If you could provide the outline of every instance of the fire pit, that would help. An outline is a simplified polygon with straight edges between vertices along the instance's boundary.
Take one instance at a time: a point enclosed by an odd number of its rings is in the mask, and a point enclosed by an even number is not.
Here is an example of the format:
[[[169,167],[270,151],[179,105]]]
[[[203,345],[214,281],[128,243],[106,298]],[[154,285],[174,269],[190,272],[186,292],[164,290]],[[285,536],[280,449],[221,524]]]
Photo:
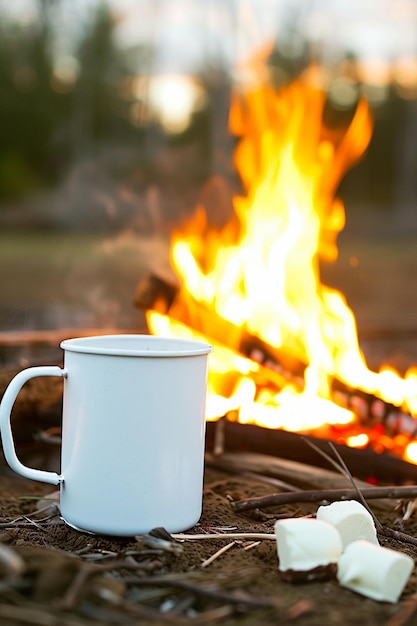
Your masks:
[[[379,620],[401,624],[417,610],[412,577],[407,585],[399,603],[381,603],[363,597],[341,587],[335,579],[300,585],[285,582],[279,574],[274,529],[275,520],[303,516],[313,516],[322,500],[304,501],[308,490],[315,490],[325,496],[325,489],[343,489],[350,485],[342,475],[334,471],[256,453],[229,452],[219,456],[207,452],[203,512],[199,524],[174,540],[159,528],[147,536],[120,539],[94,536],[78,532],[61,523],[56,506],[56,496],[43,486],[12,476],[3,464],[1,480],[2,493],[0,515],[2,545],[13,552],[0,552],[4,588],[0,600],[0,616],[7,623],[46,623],[53,618],[61,623],[98,624],[112,620],[118,623],[190,623],[240,623],[269,624],[273,621],[285,621],[315,626],[323,624],[353,623],[359,614],[371,624]],[[383,528],[378,534],[380,544],[416,558],[416,521],[412,515],[400,532],[394,530],[405,509],[397,508],[398,496],[368,501]],[[42,392],[38,389],[38,402],[34,402],[34,388],[30,391],[32,403],[28,416],[24,401],[18,409],[14,420],[34,421],[33,410],[42,400],[51,402],[56,392],[50,387]],[[45,447],[54,448],[53,442],[40,444],[39,437],[37,443],[23,446],[25,455],[36,455],[41,466],[45,466]],[[276,491],[292,496],[292,501],[280,504],[267,504],[266,498]],[[238,503],[265,497],[265,504],[239,512]],[[239,424],[230,425],[242,430],[256,428]],[[39,412],[37,425],[45,424],[45,417]],[[54,462],[54,454],[47,456],[49,463]],[[55,415],[58,420],[60,409],[56,406]],[[209,424],[209,440],[214,424]],[[364,483],[357,481],[359,488],[364,488]],[[298,434],[284,433],[299,438]]]
[[[148,325],[152,333],[204,338],[215,344],[209,379],[208,419],[215,420],[227,414],[234,421],[256,424],[269,428],[316,434],[358,448],[370,448],[379,453],[384,450],[413,462],[416,443],[417,380],[415,369],[411,368],[402,376],[391,367],[383,366],[378,373],[369,369],[360,348],[354,315],[342,293],[321,283],[320,264],[336,260],[337,254],[336,238],[344,226],[343,205],[335,196],[341,177],[366,149],[372,130],[371,116],[364,100],[359,100],[351,118],[335,128],[329,121],[328,105],[320,71],[313,67],[292,84],[275,91],[270,83],[260,82],[235,94],[232,100],[230,129],[240,138],[234,158],[247,195],[235,198],[235,215],[219,230],[208,225],[203,207],[198,207],[194,218],[172,238],[171,258],[178,284],[172,284],[156,274],[147,277],[137,286],[136,305],[146,311]]]
[[[213,229],[200,206],[194,218],[173,237],[171,256],[178,283],[150,274],[138,287],[135,304],[145,311],[150,333],[205,338],[214,344],[209,389],[204,507],[200,522],[188,532],[174,538],[159,528],[144,536],[118,540],[81,533],[65,526],[59,516],[56,494],[12,476],[2,465],[0,569],[3,577],[0,598],[0,617],[7,623],[80,625],[95,623],[245,623],[300,622],[309,626],[364,622],[400,626],[411,621],[417,610],[412,576],[398,604],[373,602],[338,586],[336,578],[296,587],[280,577],[273,526],[279,519],[315,516],[319,503],[368,495],[377,523],[380,544],[417,559],[415,509],[417,466],[406,461],[415,459],[417,378],[412,368],[403,375],[387,367],[378,372],[370,371],[360,350],[354,316],[341,293],[322,284],[319,268],[337,257],[336,239],[344,225],[344,209],[335,195],[344,172],[363,154],[371,135],[371,118],[366,102],[360,99],[349,122],[334,125],[319,70],[312,67],[300,78],[277,92],[266,82],[233,95],[231,129],[240,139],[235,160],[245,193],[234,200],[234,216],[221,228]],[[59,381],[50,381],[41,388],[29,385],[13,417],[21,457],[48,469],[57,469],[61,391]],[[0,340],[49,345],[71,335],[99,333],[88,329],[14,337],[0,336]],[[345,473],[329,469],[328,455],[339,451]],[[387,492],[373,485],[371,495],[369,482],[390,486]],[[12,374],[4,372],[4,389]]]

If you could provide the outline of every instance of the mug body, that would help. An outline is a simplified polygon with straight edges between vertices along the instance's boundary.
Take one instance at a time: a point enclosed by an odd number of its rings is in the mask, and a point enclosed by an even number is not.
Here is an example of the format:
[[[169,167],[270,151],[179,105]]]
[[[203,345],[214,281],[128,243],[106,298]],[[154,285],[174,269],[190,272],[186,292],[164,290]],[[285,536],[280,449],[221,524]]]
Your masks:
[[[200,342],[143,335],[118,335],[67,340],[61,344],[65,352],[65,371],[63,407],[61,513],[67,523],[79,529],[99,533],[126,536],[146,533],[160,525],[170,532],[178,532],[193,526],[201,516],[205,435],[205,410],[208,344]]]

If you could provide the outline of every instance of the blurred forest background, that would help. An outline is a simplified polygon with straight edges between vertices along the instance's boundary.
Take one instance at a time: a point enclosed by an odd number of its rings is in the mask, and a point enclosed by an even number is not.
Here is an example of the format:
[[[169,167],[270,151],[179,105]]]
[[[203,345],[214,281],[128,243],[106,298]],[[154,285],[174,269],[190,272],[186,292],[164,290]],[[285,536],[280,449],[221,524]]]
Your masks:
[[[230,60],[209,50],[193,74],[168,74],[156,69],[158,40],[121,42],[118,4],[101,1],[81,3],[64,0],[35,0],[28,15],[8,15],[5,1],[0,6],[0,216],[2,227],[24,221],[27,226],[74,227],[104,229],[126,219],[127,204],[148,185],[164,183],[201,186],[210,177],[217,174],[229,178],[233,141],[227,129],[228,108],[233,77]],[[374,59],[367,65],[357,58],[353,50],[340,50],[335,59],[323,59],[318,43],[312,44],[303,31],[303,14],[311,3],[295,2],[286,17],[286,28],[269,60],[278,88],[301,73],[312,60],[327,64],[333,75],[328,94],[329,105],[337,112],[351,111],[356,104],[359,92],[365,93],[373,110],[375,127],[371,144],[364,158],[346,178],[340,191],[352,210],[376,209],[380,212],[398,212],[398,217],[414,218],[417,187],[417,65],[410,57],[389,66],[387,59]],[[65,184],[74,187],[77,176],[83,192],[70,199],[66,193],[61,205],[45,206],[45,193]],[[150,27],[170,18],[163,12],[169,1],[153,3],[153,15],[147,18]],[[223,35],[231,40],[236,37],[237,21],[230,4],[230,22]],[[163,217],[176,220],[179,207],[169,203],[163,209]],[[174,150],[185,160],[186,172],[169,160]],[[199,4],[203,21],[210,13],[210,3]],[[145,229],[151,227],[152,215],[147,215],[140,226]],[[107,187],[119,183],[127,186],[115,193]],[[183,210],[190,210],[189,198],[183,197]],[[179,10],[187,11],[187,2],[183,2]],[[35,202],[42,196],[42,208]]]
[[[321,2],[289,2],[280,17],[266,13],[273,3],[254,2],[250,16],[242,14],[243,2],[157,0],[135,4],[134,21],[128,29],[133,3],[118,1],[20,0],[12,7],[3,0],[0,8],[0,329],[52,328],[62,326],[115,326],[133,328],[143,323],[131,305],[136,284],[145,266],[157,265],[168,270],[167,245],[172,228],[202,201],[212,222],[221,224],[231,215],[233,195],[242,190],[231,160],[236,140],[228,131],[230,92],[236,78],[233,67],[242,37],[262,9],[264,22],[277,22],[275,45],[268,62],[277,90],[299,75],[312,61],[327,68],[330,77],[326,105],[333,121],[350,117],[361,95],[368,99],[374,120],[373,138],[364,157],[344,178],[339,191],[347,210],[347,226],[341,237],[339,272],[327,270],[328,281],[339,281],[356,306],[369,294],[375,299],[380,289],[386,291],[387,273],[380,281],[372,274],[382,258],[390,257],[396,311],[414,306],[396,290],[399,270],[392,259],[407,265],[406,279],[412,278],[417,265],[412,252],[417,226],[417,12],[415,0],[382,3],[395,13],[401,42],[401,23],[415,28],[415,47],[403,54],[363,60],[357,50],[340,40],[337,51],[326,48],[326,35],[343,27],[344,15],[319,22]],[[160,64],[159,37],[162,22],[167,31],[176,29],[176,18],[188,11],[198,16],[199,29],[182,39],[183,66],[171,67],[170,49],[166,67]],[[391,323],[385,306],[358,313],[360,326]],[[382,12],[380,2],[370,2],[364,20],[370,24]],[[134,24],[148,36],[134,38]],[[200,57],[193,58],[196,43],[200,45]],[[368,37],[366,28],[356,36]],[[379,259],[369,253],[376,249]]]

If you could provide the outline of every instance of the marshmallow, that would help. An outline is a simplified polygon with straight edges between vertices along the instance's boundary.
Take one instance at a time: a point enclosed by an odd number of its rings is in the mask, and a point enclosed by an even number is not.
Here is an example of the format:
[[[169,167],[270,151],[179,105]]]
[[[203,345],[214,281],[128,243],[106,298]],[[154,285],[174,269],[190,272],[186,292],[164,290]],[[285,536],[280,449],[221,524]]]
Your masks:
[[[414,567],[414,562],[412,558],[402,553],[362,540],[358,540],[349,544],[338,561],[337,572],[337,577],[339,584],[356,592],[375,600],[391,602],[397,602],[405,586]]]
[[[278,520],[275,525],[275,529],[280,572],[284,579],[291,582],[304,582],[312,580],[324,580],[336,575],[336,564],[342,552],[342,543],[339,533],[335,527],[321,520],[306,518],[289,518],[291,519]]]
[[[317,511],[316,519],[324,521],[332,525],[339,531],[343,545],[343,550],[350,542],[362,539],[378,545],[377,535],[375,525],[372,517],[368,510],[359,502],[355,500],[349,500],[345,501],[338,501],[326,506],[320,506]]]

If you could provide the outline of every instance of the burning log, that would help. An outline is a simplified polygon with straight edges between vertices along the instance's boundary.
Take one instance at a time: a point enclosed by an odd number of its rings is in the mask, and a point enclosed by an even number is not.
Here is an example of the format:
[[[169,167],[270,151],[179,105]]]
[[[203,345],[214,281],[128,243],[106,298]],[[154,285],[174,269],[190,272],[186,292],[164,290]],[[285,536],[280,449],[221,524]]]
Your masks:
[[[158,312],[186,325],[204,335],[215,344],[224,345],[227,337],[227,346],[243,356],[259,364],[260,372],[257,382],[261,386],[269,385],[273,390],[281,391],[289,381],[297,390],[302,390],[304,382],[303,378],[307,365],[295,352],[287,348],[275,348],[267,344],[259,337],[221,317],[212,309],[197,301],[187,292],[176,285],[154,274],[146,275],[139,284],[135,295],[134,304],[139,308]],[[331,382],[332,399],[336,404],[353,412],[361,426],[376,429],[391,438],[402,434],[411,440],[417,435],[417,423],[413,416],[393,404],[361,390],[353,389],[337,378],[333,378]]]
[[[247,451],[243,458],[241,453],[238,461],[233,462],[231,455],[225,454],[215,459],[216,466],[228,470],[239,462],[247,470],[285,480],[301,488],[311,488],[312,480],[312,469],[305,476],[305,482],[294,482],[296,474],[291,464],[286,467],[285,459],[305,464],[311,467],[328,468],[328,462],[311,447],[296,433],[267,429],[253,425],[244,425],[224,419],[224,448],[229,453]],[[411,482],[415,484],[417,480],[417,466],[389,454],[379,454],[370,449],[359,450],[335,443],[335,447],[341,455],[353,476],[366,481],[371,479],[386,484],[401,484]],[[207,426],[207,449],[211,451],[217,423],[209,422]],[[315,445],[325,450],[329,443],[323,439],[305,437],[314,440]],[[332,474],[332,486],[341,487],[347,484],[341,475],[338,483],[336,477]],[[257,458],[257,454],[270,455],[267,462],[263,462],[261,458]],[[327,487],[322,483],[315,482],[317,488]],[[209,457],[205,460],[210,464],[214,460]],[[280,457],[273,462],[271,457]]]
[[[259,337],[250,333],[246,328],[237,326],[231,322],[221,317],[213,310],[198,302],[175,285],[154,274],[150,274],[144,277],[137,287],[134,303],[138,308],[155,311],[166,315],[201,332],[214,342],[224,344],[225,337],[227,338],[228,346],[244,356],[271,370],[270,377],[274,378],[272,372],[279,372],[286,380],[290,377],[292,381],[303,376],[306,366],[302,360],[288,350],[276,349],[262,341]]]

